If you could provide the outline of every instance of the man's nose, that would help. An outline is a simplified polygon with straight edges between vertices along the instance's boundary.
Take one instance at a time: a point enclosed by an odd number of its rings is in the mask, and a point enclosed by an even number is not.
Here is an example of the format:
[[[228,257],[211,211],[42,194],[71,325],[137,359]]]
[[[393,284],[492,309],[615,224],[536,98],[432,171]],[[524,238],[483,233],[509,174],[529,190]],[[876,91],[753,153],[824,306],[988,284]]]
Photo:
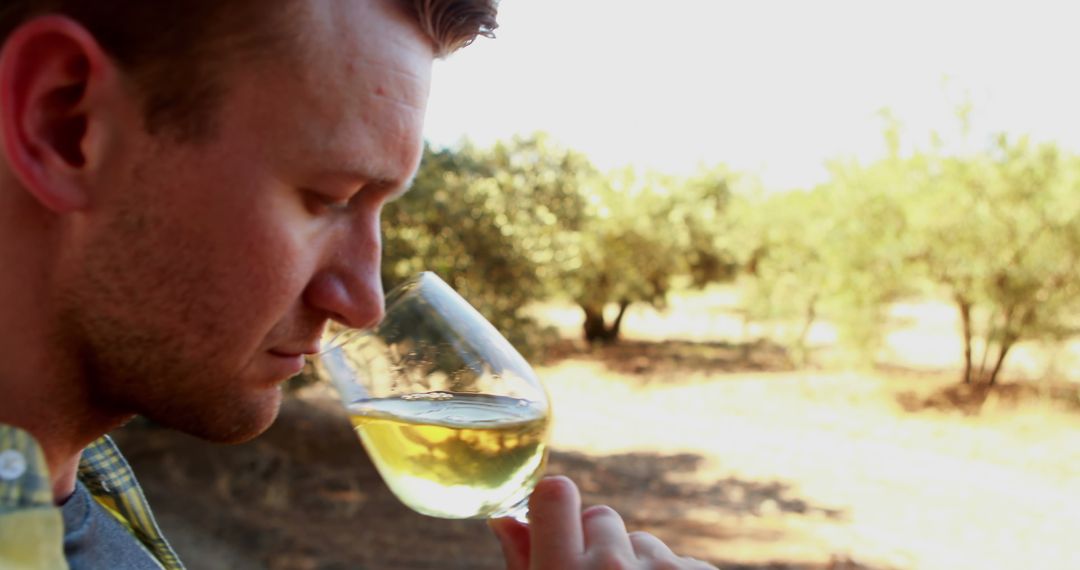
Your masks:
[[[320,271],[313,277],[304,294],[306,303],[313,308],[328,315],[332,319],[350,328],[369,328],[381,321],[384,313],[384,298],[380,273],[381,247],[377,222],[373,231],[354,232],[341,247],[337,247]]]

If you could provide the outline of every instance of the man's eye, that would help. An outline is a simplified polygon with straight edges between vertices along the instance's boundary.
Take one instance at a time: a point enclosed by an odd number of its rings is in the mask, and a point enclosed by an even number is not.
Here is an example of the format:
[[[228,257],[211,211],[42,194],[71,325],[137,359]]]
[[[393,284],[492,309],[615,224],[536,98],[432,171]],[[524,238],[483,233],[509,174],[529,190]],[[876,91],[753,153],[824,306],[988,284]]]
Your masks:
[[[304,200],[308,209],[314,213],[339,212],[347,210],[351,202],[351,197],[341,197],[333,196],[313,190],[304,190]]]
[[[342,211],[348,209],[351,202],[351,200],[347,198],[343,199],[339,198],[323,197],[323,202],[325,207],[333,211]]]

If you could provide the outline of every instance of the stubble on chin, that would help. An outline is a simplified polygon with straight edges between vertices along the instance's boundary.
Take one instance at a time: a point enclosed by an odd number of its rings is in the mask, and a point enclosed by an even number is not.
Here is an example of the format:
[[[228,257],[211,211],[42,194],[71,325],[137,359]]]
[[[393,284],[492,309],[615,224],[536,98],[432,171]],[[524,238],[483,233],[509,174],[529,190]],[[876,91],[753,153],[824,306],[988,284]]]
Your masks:
[[[211,277],[184,273],[184,268],[198,267],[198,259],[179,255],[161,255],[163,236],[154,237],[155,222],[144,217],[128,216],[86,249],[76,270],[68,274],[58,300],[59,307],[56,331],[56,354],[68,363],[74,391],[84,395],[81,403],[85,417],[113,417],[121,421],[137,413],[157,423],[209,441],[232,443],[251,439],[266,430],[276,417],[282,396],[278,387],[257,384],[243,377],[244,366],[235,360],[243,348],[227,344],[235,336],[222,321],[223,307],[215,307],[199,289],[199,277]]]
[[[265,389],[254,396],[246,397],[242,400],[234,397],[224,397],[214,402],[201,402],[188,406],[168,406],[164,409],[151,409],[144,416],[164,426],[207,441],[229,444],[245,442],[265,432],[276,419],[282,399],[282,393],[279,387]]]
[[[141,336],[128,327],[98,318],[90,325],[66,325],[65,330],[79,334],[68,334],[68,346],[76,346],[72,381],[79,383],[86,396],[84,415],[88,417],[114,417],[121,421],[132,415],[141,415],[158,424],[205,440],[222,443],[238,443],[255,437],[267,429],[276,417],[283,396],[279,386],[253,387],[235,374],[214,368],[222,358],[206,357],[206,366],[192,366],[192,361],[180,358],[168,342],[149,334]],[[69,315],[66,320],[70,323],[76,315]],[[72,336],[79,338],[75,343],[69,342]]]

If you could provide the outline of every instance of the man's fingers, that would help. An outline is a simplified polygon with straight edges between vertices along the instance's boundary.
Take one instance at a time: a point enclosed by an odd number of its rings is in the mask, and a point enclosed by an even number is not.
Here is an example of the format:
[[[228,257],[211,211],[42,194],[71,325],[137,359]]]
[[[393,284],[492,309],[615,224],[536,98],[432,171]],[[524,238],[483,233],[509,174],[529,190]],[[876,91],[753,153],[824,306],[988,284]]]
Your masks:
[[[646,532],[637,531],[629,534],[629,539],[633,547],[633,551],[639,559],[647,559],[674,558],[675,556],[669,547],[658,538]]]
[[[717,570],[717,567],[704,561],[695,558],[687,557],[680,557],[679,560],[686,564],[687,570]]]
[[[489,519],[488,524],[500,542],[506,563],[506,570],[528,570],[530,565],[530,532],[528,526],[523,524],[512,518],[503,518],[499,519]]]
[[[594,506],[586,510],[581,515],[584,533],[586,552],[604,551],[632,556],[633,548],[626,530],[625,523],[617,512],[606,506]]]
[[[581,499],[577,488],[571,480],[565,477],[557,476],[546,478],[539,482],[529,500],[529,526],[534,567],[543,568],[573,568],[584,551],[584,546],[581,515]]]
[[[580,495],[575,485],[567,477],[547,477],[539,483],[530,498],[529,511],[529,543],[527,549],[512,546],[516,540],[510,534],[514,529],[509,522],[495,521],[491,524],[503,543],[509,570],[524,570],[518,554],[524,551],[531,553],[531,565],[525,564],[528,568],[548,570],[582,568],[614,568],[659,567],[691,570],[716,568],[702,562],[677,556],[658,538],[643,532],[627,533],[625,524],[618,513],[606,506],[591,507],[582,512]]]

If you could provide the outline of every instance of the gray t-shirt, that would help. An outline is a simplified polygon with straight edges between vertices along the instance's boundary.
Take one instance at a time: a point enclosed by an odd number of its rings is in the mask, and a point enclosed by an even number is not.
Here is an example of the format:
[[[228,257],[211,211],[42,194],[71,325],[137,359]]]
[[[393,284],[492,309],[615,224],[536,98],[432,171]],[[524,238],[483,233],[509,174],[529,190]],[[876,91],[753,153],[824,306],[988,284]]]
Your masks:
[[[64,527],[64,552],[71,570],[160,570],[161,566],[133,535],[115,518],[92,498],[85,486],[77,481],[74,493],[62,507]]]

